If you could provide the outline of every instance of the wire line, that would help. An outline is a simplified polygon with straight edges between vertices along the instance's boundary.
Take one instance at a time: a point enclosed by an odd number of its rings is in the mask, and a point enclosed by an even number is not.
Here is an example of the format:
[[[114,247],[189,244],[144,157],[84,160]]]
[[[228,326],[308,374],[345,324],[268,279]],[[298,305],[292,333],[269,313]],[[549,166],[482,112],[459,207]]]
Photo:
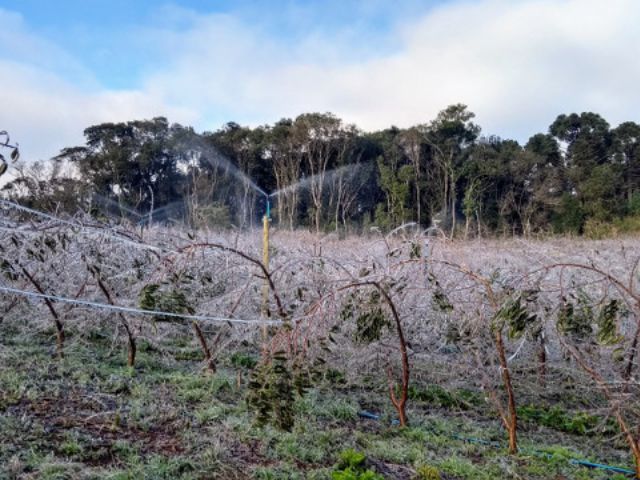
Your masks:
[[[147,315],[160,316],[216,323],[260,324],[281,325],[283,321],[275,320],[264,320],[260,319],[252,320],[218,317],[199,315],[193,315],[132,308],[128,307],[124,307],[101,303],[74,299],[53,295],[42,294],[34,292],[25,291],[8,287],[0,286],[0,291],[32,298],[45,299],[66,303],[80,305],[89,307],[139,315]]]

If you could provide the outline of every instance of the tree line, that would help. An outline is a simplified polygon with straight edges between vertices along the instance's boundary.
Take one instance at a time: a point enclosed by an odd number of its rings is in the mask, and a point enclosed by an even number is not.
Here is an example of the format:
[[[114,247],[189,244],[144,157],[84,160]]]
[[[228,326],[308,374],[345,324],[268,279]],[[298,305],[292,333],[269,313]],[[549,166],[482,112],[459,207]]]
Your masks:
[[[615,225],[627,230],[640,225],[640,124],[627,121],[614,128],[601,116],[592,112],[559,115],[545,133],[535,133],[523,146],[516,141],[482,134],[467,106],[458,103],[441,111],[432,121],[404,129],[392,127],[368,134],[330,113],[308,113],[252,129],[231,122],[214,132],[196,133],[193,128],[169,123],[166,118],[95,125],[84,130],[85,145],[65,148],[49,161],[16,165],[14,179],[3,187],[3,196],[38,209],[74,212],[79,208],[99,214],[109,211],[151,221],[185,220],[192,225],[251,226],[264,214],[268,194],[274,218],[280,226],[290,228],[306,227],[316,231],[360,231],[376,226],[386,231],[408,222],[441,228],[447,235],[478,236],[501,234],[525,235],[548,232],[577,234],[597,232]]]

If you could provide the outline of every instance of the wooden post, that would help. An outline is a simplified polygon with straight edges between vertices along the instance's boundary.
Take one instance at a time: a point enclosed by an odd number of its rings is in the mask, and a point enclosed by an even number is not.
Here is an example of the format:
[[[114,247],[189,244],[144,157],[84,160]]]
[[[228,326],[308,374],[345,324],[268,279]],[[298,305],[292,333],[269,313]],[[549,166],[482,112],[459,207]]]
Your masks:
[[[269,221],[270,223],[269,209],[267,209],[267,214],[264,215],[263,220],[263,259],[262,259],[265,269],[269,270]],[[265,279],[262,292],[263,299],[262,312],[264,318],[269,317],[269,291],[270,289],[267,277]],[[262,329],[263,339],[266,343],[267,337],[267,324],[264,324]]]

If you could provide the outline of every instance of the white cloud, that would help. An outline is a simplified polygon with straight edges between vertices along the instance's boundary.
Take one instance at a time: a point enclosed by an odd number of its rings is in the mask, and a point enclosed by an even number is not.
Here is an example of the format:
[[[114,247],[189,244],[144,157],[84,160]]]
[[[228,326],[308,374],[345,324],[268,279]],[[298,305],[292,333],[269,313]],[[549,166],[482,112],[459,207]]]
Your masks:
[[[347,63],[341,60],[340,51],[353,47],[327,38],[321,43],[310,31],[308,42],[303,39],[292,46],[270,39],[244,25],[215,17],[204,17],[191,29],[170,39],[178,51],[187,52],[167,69],[149,77],[148,86],[170,101],[203,102],[211,107],[237,113],[235,120],[259,123],[310,110],[332,111],[366,129],[383,128],[393,123],[403,126],[427,121],[449,103],[466,102],[476,113],[486,132],[525,139],[531,134],[545,129],[560,112],[594,110],[614,122],[638,118],[640,102],[636,89],[640,79],[640,64],[632,59],[640,49],[640,31],[634,23],[640,16],[640,3],[635,0],[519,0],[481,0],[444,5],[419,19],[407,21],[396,33],[402,39],[395,53]]]
[[[178,22],[165,21],[161,27],[140,27],[134,45],[144,44],[144,51],[154,50],[163,61],[150,63],[139,85],[128,91],[103,89],[78,60],[28,31],[21,18],[0,11],[0,24],[12,23],[11,44],[20,55],[0,57],[0,129],[9,129],[30,158],[53,156],[60,147],[80,142],[83,128],[93,123],[166,115],[173,121],[192,123],[199,129],[216,129],[227,119],[254,125],[309,111],[331,111],[367,130],[426,122],[450,103],[464,102],[475,112],[485,132],[525,139],[531,134],[545,130],[558,113],[593,110],[615,124],[625,120],[639,120],[640,102],[636,87],[640,82],[640,64],[634,59],[640,49],[640,31],[635,24],[640,15],[640,2],[629,0],[481,0],[445,4],[419,18],[406,19],[390,34],[343,29],[330,36],[325,29],[312,30],[288,40],[277,39],[265,24],[247,23],[232,15],[202,15],[179,9]],[[385,42],[395,47],[377,50]],[[355,59],[353,51],[363,54]]]
[[[170,113],[174,119],[181,119],[187,122],[196,120],[196,115],[192,111],[166,107],[149,95],[139,91],[84,91],[45,70],[0,60],[0,125],[11,133],[12,139],[20,143],[22,157],[27,160],[47,159],[58,153],[62,147],[83,144],[82,131],[88,126],[102,122],[144,118]]]
[[[138,90],[112,90],[101,88],[99,83],[80,63],[67,53],[28,30],[19,15],[0,10],[0,41],[4,45],[0,56],[0,130],[8,130],[13,141],[20,143],[22,158],[29,161],[49,158],[57,154],[62,147],[83,144],[83,130],[90,125],[102,122],[146,118],[161,115],[170,115],[172,119],[188,123],[197,121],[197,113],[189,108],[171,107],[149,93]]]
[[[104,122],[113,122],[167,115],[173,120],[189,124],[197,121],[197,114],[189,109],[181,109],[164,105],[155,98],[141,91],[113,91],[83,92],[59,78],[44,71],[35,69],[31,71],[5,62],[0,62],[0,75],[3,79],[0,83],[0,125],[10,132],[13,140],[19,142],[22,158],[26,160],[47,159],[57,154],[63,147],[83,144],[83,130],[89,126]]]

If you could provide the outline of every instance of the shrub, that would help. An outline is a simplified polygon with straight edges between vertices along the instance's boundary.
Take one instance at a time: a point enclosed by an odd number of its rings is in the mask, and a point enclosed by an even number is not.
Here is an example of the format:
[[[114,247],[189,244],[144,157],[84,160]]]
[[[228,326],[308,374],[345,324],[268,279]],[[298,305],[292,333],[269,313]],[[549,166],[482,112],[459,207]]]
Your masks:
[[[615,237],[618,233],[618,229],[616,228],[615,224],[595,219],[589,219],[585,222],[583,232],[584,236],[590,239],[602,239],[611,237]]]
[[[340,455],[340,459],[331,475],[332,480],[384,480],[383,476],[365,467],[366,457],[363,453],[358,452],[352,449],[344,450]]]

